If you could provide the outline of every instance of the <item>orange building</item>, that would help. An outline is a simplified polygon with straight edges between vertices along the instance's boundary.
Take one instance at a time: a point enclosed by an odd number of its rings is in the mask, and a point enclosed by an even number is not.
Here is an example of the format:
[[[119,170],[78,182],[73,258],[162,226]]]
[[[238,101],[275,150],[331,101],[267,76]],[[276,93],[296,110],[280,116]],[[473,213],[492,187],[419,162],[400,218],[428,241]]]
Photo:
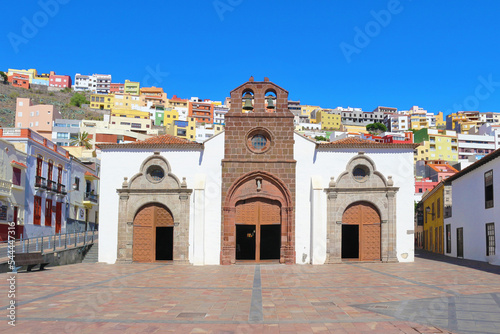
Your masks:
[[[191,117],[195,118],[196,122],[199,123],[213,123],[214,112],[214,108],[213,104],[209,103],[199,102],[191,102],[190,100],[189,105],[188,113],[189,117]]]
[[[147,106],[150,101],[152,103],[152,107],[164,107],[167,103],[167,95],[163,90],[162,88],[152,87],[146,87],[140,89],[140,97],[141,103],[143,106]]]
[[[29,81],[29,76],[27,75],[16,73],[14,73],[10,76],[8,76],[8,82],[10,82],[12,86],[17,87],[23,88],[25,89],[29,89],[30,86]]]

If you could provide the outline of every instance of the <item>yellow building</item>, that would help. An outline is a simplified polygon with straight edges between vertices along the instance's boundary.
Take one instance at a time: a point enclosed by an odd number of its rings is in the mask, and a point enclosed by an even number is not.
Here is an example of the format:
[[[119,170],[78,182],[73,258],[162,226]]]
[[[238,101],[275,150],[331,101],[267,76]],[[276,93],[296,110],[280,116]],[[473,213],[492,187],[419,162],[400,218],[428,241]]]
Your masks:
[[[191,141],[196,141],[196,120],[192,117],[188,117],[186,121],[180,121],[178,120],[173,122],[166,125],[166,133],[177,137],[187,139]]]
[[[461,111],[447,115],[446,120],[446,128],[452,130],[462,133],[469,133],[470,129],[475,126],[478,127],[480,122],[480,116],[479,112],[475,111]]]
[[[126,93],[115,93],[114,96],[114,102],[112,108],[126,109],[130,109],[129,110],[141,107],[141,103],[140,96],[138,95],[134,95]]]
[[[438,112],[438,113],[435,117],[436,120],[435,123],[436,128],[440,128],[444,129],[446,126],[446,118],[445,120],[443,112]]]
[[[424,129],[425,128],[429,128],[429,124],[427,120],[426,114],[414,114],[410,116],[410,128],[416,130]]]
[[[339,130],[341,127],[341,115],[335,114],[331,114],[325,111],[326,110],[321,110],[316,113],[316,123],[320,123],[321,125],[321,129],[324,130]]]
[[[444,241],[443,229],[444,223],[444,186],[442,182],[439,182],[430,192],[426,192],[423,196],[421,201],[423,210],[424,220],[424,249],[435,253],[444,254],[444,249],[443,245]]]
[[[110,115],[110,128],[125,129],[129,129],[133,131],[145,133],[149,133],[151,129],[152,125],[152,121],[149,112],[134,110],[115,108],[113,108]]]
[[[424,128],[414,133],[414,143],[419,143],[421,144],[415,151],[414,161],[423,160],[435,160],[454,161],[458,161],[458,145],[456,131],[431,129]]]
[[[103,94],[92,94],[90,98],[90,107],[91,109],[104,110],[110,110],[114,105],[114,95],[112,94],[105,95]]]
[[[321,109],[321,107],[320,106],[302,105],[300,106],[301,110],[301,116],[307,116],[309,119],[311,114],[312,111],[317,109]]]
[[[166,126],[168,125],[166,124],[171,124],[175,121],[179,120],[179,115],[177,111],[177,110],[169,108],[167,109],[165,109],[163,113],[163,125]]]
[[[127,94],[136,95],[140,95],[140,83],[138,82],[132,82],[128,80],[125,80],[124,87],[124,93]]]

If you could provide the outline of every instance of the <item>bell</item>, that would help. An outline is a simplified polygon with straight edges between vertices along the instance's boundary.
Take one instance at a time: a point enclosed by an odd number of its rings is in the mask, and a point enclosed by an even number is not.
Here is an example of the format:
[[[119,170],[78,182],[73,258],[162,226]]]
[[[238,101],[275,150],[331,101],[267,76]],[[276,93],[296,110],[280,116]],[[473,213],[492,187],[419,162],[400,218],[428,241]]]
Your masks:
[[[243,98],[245,101],[243,108],[243,110],[252,110],[254,109],[252,103],[252,98],[253,98],[251,94],[247,92],[243,97]]]
[[[270,96],[269,95],[267,102],[267,108],[271,109],[275,109],[275,104],[274,106],[273,98]]]
[[[243,110],[252,110],[254,109],[252,103],[253,102],[249,99],[245,100],[245,103],[243,107]]]

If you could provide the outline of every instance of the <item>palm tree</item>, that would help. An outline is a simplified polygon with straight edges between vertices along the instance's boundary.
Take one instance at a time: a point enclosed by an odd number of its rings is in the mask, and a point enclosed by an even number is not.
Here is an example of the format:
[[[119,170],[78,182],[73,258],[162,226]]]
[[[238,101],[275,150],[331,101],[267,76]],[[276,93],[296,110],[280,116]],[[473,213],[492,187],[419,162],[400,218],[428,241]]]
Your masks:
[[[80,132],[77,137],[78,138],[73,139],[70,143],[71,146],[85,146],[86,149],[91,149],[92,147],[91,142],[90,144],[90,139],[87,132],[85,130],[84,132]]]

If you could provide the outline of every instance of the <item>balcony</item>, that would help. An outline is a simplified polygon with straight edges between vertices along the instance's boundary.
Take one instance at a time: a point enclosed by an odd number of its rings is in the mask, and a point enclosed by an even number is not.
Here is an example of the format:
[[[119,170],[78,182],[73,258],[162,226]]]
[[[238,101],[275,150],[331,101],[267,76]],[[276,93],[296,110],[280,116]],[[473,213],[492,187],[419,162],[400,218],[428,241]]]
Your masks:
[[[84,206],[89,207],[93,206],[98,204],[98,195],[97,195],[92,192],[86,192],[84,196],[84,200],[83,202]]]
[[[55,181],[49,180],[47,182],[47,190],[51,192],[56,192],[57,190],[57,183]]]
[[[57,193],[62,195],[66,195],[67,194],[65,185],[58,183],[57,186]]]
[[[11,193],[12,183],[8,181],[2,180],[0,180],[0,197],[10,197],[11,195]]]
[[[46,189],[47,187],[47,182],[45,178],[40,176],[36,176],[35,181],[35,188],[39,188]]]

